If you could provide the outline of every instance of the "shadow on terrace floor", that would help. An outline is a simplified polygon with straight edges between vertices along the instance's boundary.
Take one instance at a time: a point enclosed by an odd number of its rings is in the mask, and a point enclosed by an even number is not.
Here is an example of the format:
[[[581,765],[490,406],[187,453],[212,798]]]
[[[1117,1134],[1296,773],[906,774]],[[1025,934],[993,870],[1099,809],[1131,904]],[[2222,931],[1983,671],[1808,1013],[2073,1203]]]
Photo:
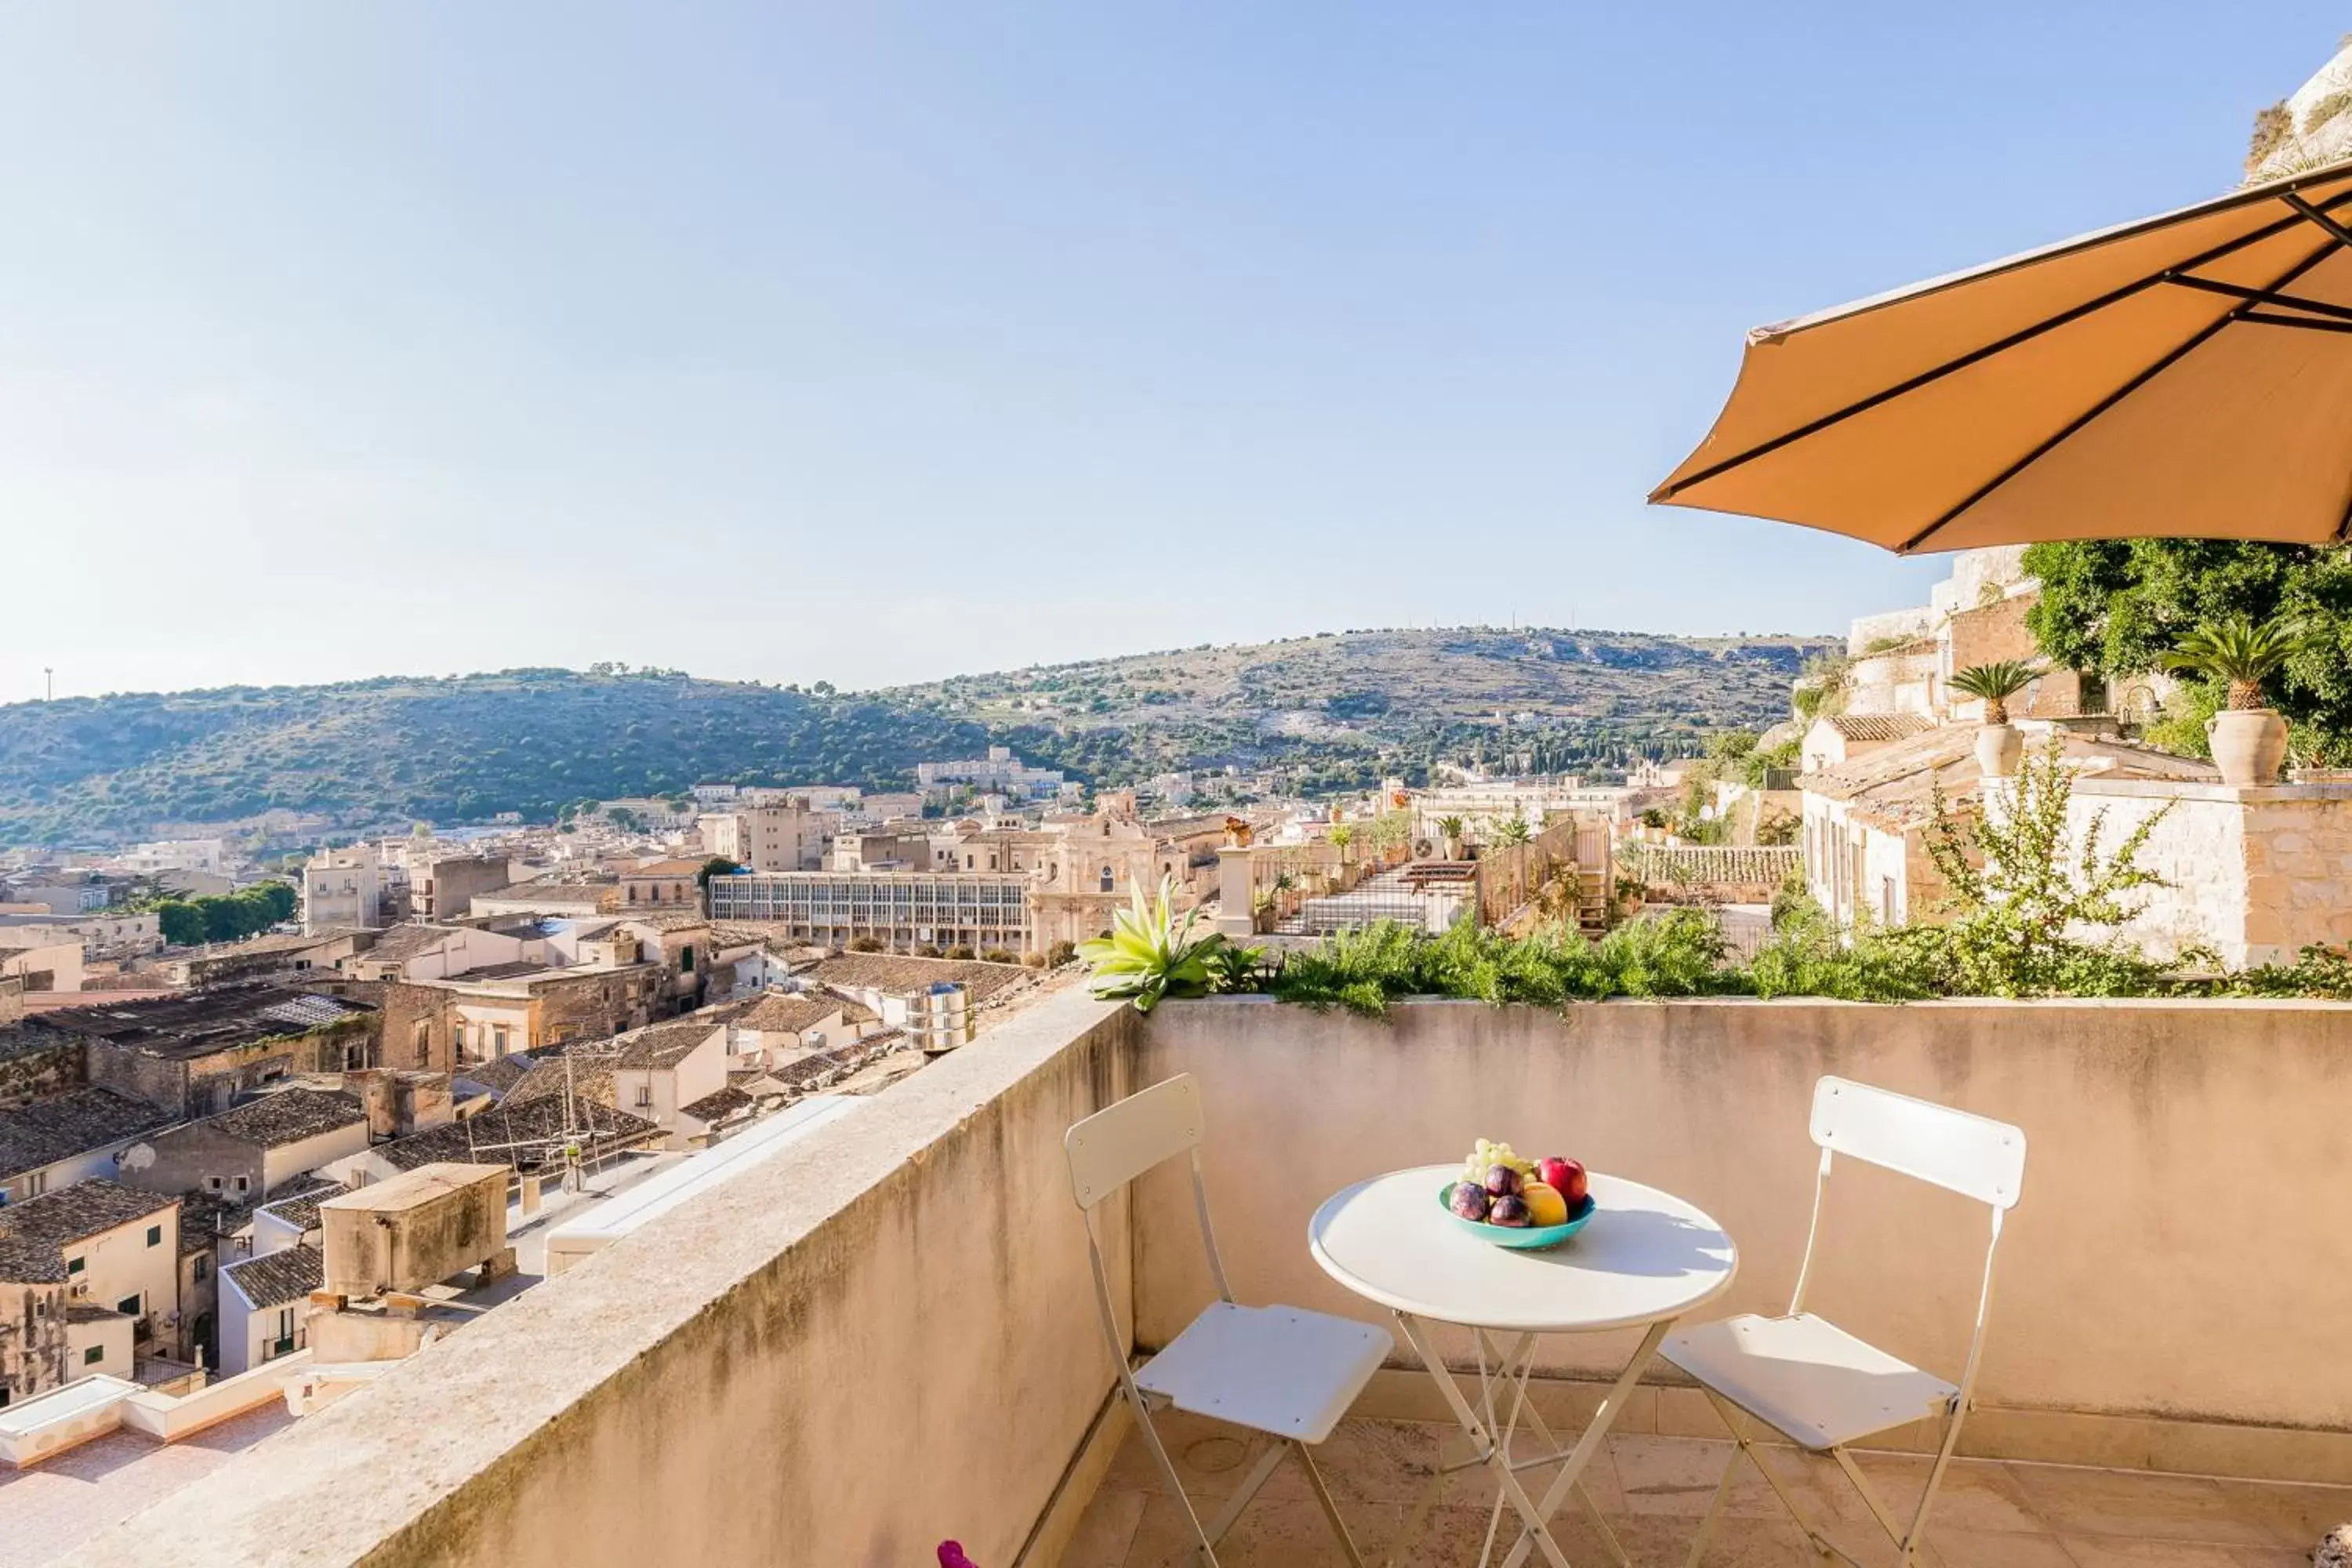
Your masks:
[[[2312,1544],[2326,1529],[2352,1519],[2352,1488],[2275,1484],[1980,1460],[1954,1461],[1927,1530],[1928,1568],[2305,1568]],[[1726,1441],[1619,1433],[1585,1480],[1637,1568],[1678,1568],[1732,1448]],[[1349,1420],[1318,1451],[1318,1458],[1367,1561],[1384,1551],[1443,1451],[1449,1463],[1467,1451],[1455,1428],[1401,1421]],[[1063,1568],[1189,1568],[1184,1519],[1139,1439],[1130,1436],[1092,1502]],[[1222,1568],[1328,1568],[1344,1563],[1297,1465],[1285,1465],[1218,1550]],[[1817,1563],[1752,1468],[1745,1468],[1707,1560],[1708,1568],[1813,1568]],[[1801,1501],[1864,1563],[1892,1561],[1892,1549],[1835,1468],[1785,1448],[1769,1451]],[[1226,1496],[1259,1452],[1250,1434],[1174,1413],[1158,1423],[1195,1500]],[[1417,1568],[1465,1568],[1478,1562],[1494,1488],[1483,1470],[1454,1475],[1408,1561]],[[1866,1455],[1861,1465],[1891,1509],[1913,1504],[1928,1461],[1914,1455]],[[1561,1543],[1575,1564],[1608,1562],[1583,1511],[1572,1503],[1559,1518]],[[1532,1492],[1549,1479],[1549,1468],[1530,1471]]]

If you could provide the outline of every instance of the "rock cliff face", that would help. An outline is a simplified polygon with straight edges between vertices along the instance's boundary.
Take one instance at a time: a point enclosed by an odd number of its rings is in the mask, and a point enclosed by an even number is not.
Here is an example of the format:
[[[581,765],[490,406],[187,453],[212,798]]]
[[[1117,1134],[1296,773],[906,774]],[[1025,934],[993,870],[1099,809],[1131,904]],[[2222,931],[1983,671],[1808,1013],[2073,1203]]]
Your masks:
[[[2292,174],[2352,156],[2352,37],[2347,37],[2336,55],[2288,99],[2258,113],[2246,163],[2246,178],[2249,184]]]

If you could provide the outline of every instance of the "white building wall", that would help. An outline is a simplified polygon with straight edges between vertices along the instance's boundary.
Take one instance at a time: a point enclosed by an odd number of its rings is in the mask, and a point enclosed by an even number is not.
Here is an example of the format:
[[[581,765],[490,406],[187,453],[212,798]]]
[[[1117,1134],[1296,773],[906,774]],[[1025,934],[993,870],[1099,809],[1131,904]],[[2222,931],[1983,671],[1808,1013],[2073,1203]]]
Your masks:
[[[140,1298],[139,1315],[149,1321],[151,1333],[161,1331],[163,1319],[178,1310],[178,1230],[176,1207],[168,1208],[62,1248],[68,1270],[68,1295],[77,1303],[130,1310],[121,1304],[133,1296]],[[158,1239],[147,1239],[152,1230]]]
[[[273,1193],[286,1182],[366,1149],[369,1142],[366,1123],[362,1121],[265,1151],[263,1171],[265,1193]]]

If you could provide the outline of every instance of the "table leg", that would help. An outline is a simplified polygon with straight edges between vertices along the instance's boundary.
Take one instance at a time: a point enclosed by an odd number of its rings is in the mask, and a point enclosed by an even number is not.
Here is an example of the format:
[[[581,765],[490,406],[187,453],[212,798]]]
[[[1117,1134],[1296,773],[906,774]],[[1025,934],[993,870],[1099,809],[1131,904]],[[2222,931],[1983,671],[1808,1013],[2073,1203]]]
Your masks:
[[[1545,1492],[1535,1516],[1504,1561],[1503,1568],[1520,1568],[1533,1549],[1544,1550],[1548,1561],[1560,1564],[1557,1548],[1539,1524],[1556,1513],[1571,1490],[1579,1487],[1582,1471],[1599,1451],[1628,1395],[1645,1372],[1672,1325],[1672,1319],[1652,1324],[1637,1351],[1612,1387],[1559,1471]]]
[[[1484,1330],[1475,1331],[1486,1349],[1493,1352],[1507,1366],[1516,1364],[1515,1396],[1510,1415],[1502,1425],[1500,1444],[1507,1453],[1513,1449],[1512,1437],[1523,1412],[1544,1451],[1539,1457],[1512,1462],[1515,1470],[1525,1470],[1561,1460],[1570,1450],[1551,1430],[1527,1393],[1534,1358],[1535,1334],[1523,1334],[1507,1353],[1492,1343]],[[1615,1568],[1633,1568],[1597,1500],[1580,1479],[1574,1489],[1576,1499],[1591,1518]],[[1491,1558],[1492,1542],[1502,1514],[1502,1499],[1498,1493],[1491,1513],[1486,1550],[1482,1552],[1481,1567]]]
[[[1395,1316],[1401,1331],[1423,1363],[1455,1416],[1497,1476],[1503,1494],[1522,1519],[1521,1531],[1510,1563],[1523,1563],[1530,1550],[1540,1552],[1551,1568],[1571,1568],[1546,1522],[1549,1510],[1539,1510],[1515,1475],[1507,1449],[1497,1446],[1492,1426],[1481,1419],[1435,1349],[1425,1323],[1409,1314],[1399,1312]],[[1570,1456],[1569,1475],[1580,1468],[1579,1458],[1590,1458],[1581,1444],[1576,1456]],[[1651,1350],[1663,1335],[1663,1329],[1649,1342]]]

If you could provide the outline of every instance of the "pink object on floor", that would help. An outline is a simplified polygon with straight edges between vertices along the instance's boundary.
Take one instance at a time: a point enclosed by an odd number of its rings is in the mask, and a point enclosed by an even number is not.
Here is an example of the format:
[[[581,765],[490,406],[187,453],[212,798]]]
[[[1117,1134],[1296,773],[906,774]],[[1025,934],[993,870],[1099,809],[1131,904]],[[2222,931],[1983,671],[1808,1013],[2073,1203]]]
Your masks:
[[[940,1543],[938,1549],[938,1558],[940,1568],[978,1568],[966,1554],[958,1541],[950,1540]]]

